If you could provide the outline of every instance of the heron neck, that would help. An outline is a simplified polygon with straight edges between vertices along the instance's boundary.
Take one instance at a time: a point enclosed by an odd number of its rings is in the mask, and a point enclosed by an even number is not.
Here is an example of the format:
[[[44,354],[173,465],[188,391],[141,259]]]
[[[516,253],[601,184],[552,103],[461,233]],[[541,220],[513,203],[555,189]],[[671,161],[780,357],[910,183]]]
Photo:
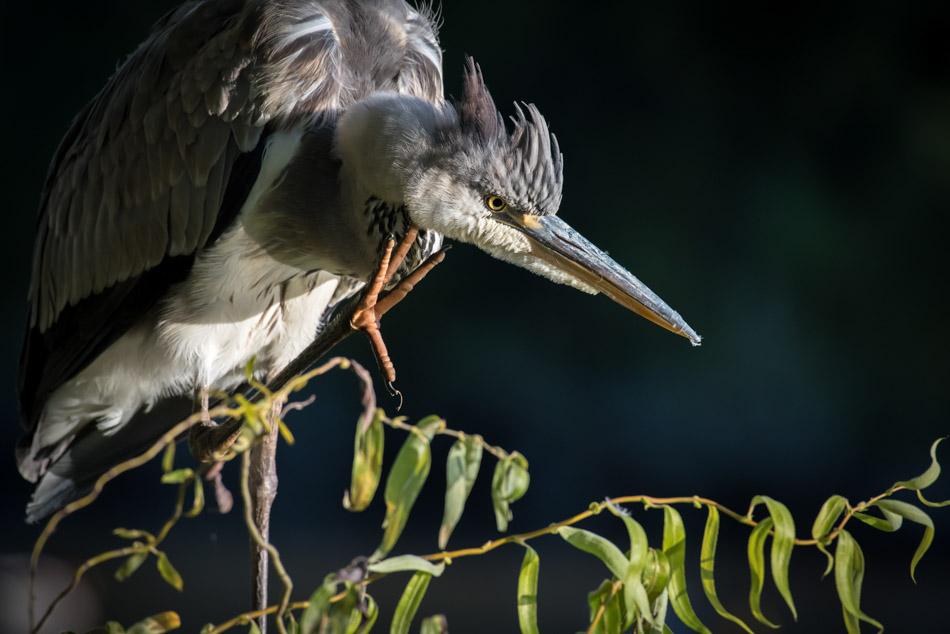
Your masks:
[[[380,199],[395,206],[404,205],[406,198],[406,191],[418,177],[423,168],[421,159],[433,145],[438,129],[454,124],[455,112],[449,107],[441,107],[416,97],[395,93],[379,93],[357,103],[344,114],[338,124],[336,138],[336,151],[342,162],[345,178],[355,178],[364,189]]]

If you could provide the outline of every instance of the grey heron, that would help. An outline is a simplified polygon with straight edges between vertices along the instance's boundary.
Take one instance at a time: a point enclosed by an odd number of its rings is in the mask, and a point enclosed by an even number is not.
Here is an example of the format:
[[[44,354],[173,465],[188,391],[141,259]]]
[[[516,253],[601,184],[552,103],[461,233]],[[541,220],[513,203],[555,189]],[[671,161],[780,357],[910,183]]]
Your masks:
[[[25,432],[16,450],[20,474],[38,484],[26,511],[28,520],[39,520],[73,499],[101,473],[157,437],[193,408],[195,395],[208,388],[230,391],[242,382],[244,365],[253,356],[261,379],[279,373],[317,334],[335,309],[372,279],[388,235],[404,236],[413,224],[420,232],[393,279],[402,279],[442,246],[443,237],[475,245],[491,255],[589,293],[600,293],[698,345],[697,334],[652,291],[557,217],[562,188],[562,158],[557,143],[535,105],[517,106],[509,129],[485,86],[480,70],[469,59],[460,98],[450,102],[443,97],[442,61],[433,14],[398,0],[193,0],[168,13],[76,118],[52,160],[39,211],[30,295],[30,316],[20,364],[19,401]]]

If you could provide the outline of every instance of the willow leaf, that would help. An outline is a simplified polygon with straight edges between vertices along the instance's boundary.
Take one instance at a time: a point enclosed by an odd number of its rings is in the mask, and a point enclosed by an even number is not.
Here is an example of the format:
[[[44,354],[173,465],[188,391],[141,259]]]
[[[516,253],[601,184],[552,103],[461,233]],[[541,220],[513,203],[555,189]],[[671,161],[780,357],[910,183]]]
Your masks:
[[[446,489],[444,515],[440,528],[438,541],[440,549],[444,549],[452,532],[460,519],[478,473],[483,451],[480,436],[465,436],[458,439],[449,450],[446,465]]]
[[[923,556],[929,548],[934,536],[934,524],[929,515],[919,508],[911,504],[902,501],[890,499],[883,499],[873,503],[885,513],[889,512],[924,526],[924,534],[911,562],[910,573],[912,579],[916,584],[915,571],[917,566]]]
[[[170,562],[165,552],[159,550],[157,560],[157,567],[161,575],[166,582],[180,592],[183,590],[183,581],[180,575]]]
[[[539,571],[539,558],[535,550],[529,546],[525,545],[526,550],[519,574],[517,602],[519,626],[522,634],[539,634],[537,618],[537,591]]]
[[[368,570],[371,572],[387,574],[389,573],[410,571],[415,572],[425,572],[430,574],[435,577],[439,577],[443,572],[445,567],[445,563],[441,562],[437,564],[418,556],[408,554],[389,558],[373,563],[368,566]]]
[[[324,579],[324,583],[312,593],[309,599],[308,606],[303,612],[300,617],[298,628],[301,634],[311,634],[316,631],[323,617],[328,611],[330,599],[335,593],[337,584],[333,582],[333,575],[329,575]]]
[[[515,451],[498,461],[492,480],[492,498],[497,527],[500,532],[505,532],[512,515],[510,508],[510,504],[519,499],[526,493],[530,480],[528,470],[528,463],[524,456]]]
[[[440,614],[438,615],[434,615],[423,620],[420,632],[422,634],[448,634],[448,626],[446,617]]]
[[[150,616],[132,625],[125,630],[125,634],[161,634],[178,628],[182,625],[180,617],[176,612],[170,611]]]
[[[769,621],[761,611],[761,595],[764,585],[765,566],[764,551],[765,543],[773,526],[774,522],[772,518],[768,517],[759,522],[753,529],[750,535],[747,548],[749,565],[751,576],[750,601],[750,609],[756,619],[763,624],[773,628],[778,628],[779,626]]]
[[[381,478],[384,443],[383,409],[377,409],[369,424],[366,428],[359,421],[356,427],[350,489],[345,492],[343,503],[345,509],[352,511],[362,511],[370,504],[374,496]]]
[[[767,496],[756,496],[752,502],[753,506],[760,502],[764,502],[774,523],[774,534],[770,557],[770,564],[774,583],[788,606],[794,617],[797,621],[797,614],[789,584],[789,566],[795,538],[795,525],[791,514],[785,505]]]
[[[845,624],[850,634],[860,634],[859,621],[865,621],[877,627],[881,633],[883,626],[877,621],[863,613],[860,609],[860,597],[865,567],[864,557],[860,548],[848,531],[842,529],[839,533],[835,553],[835,580],[837,591],[845,613]]]
[[[680,514],[675,509],[668,505],[664,505],[663,551],[669,559],[672,572],[669,587],[669,596],[674,612],[687,627],[704,634],[711,634],[710,630],[701,622],[693,609],[689,599],[686,586],[685,565],[685,530]]]
[[[617,546],[605,538],[589,531],[568,526],[562,526],[555,531],[569,543],[579,549],[594,555],[603,561],[613,575],[620,579],[624,578],[628,565],[628,560]]]
[[[936,457],[936,450],[941,441],[945,439],[944,437],[938,439],[931,445],[930,454],[932,460],[931,464],[925,472],[919,476],[910,480],[895,482],[894,487],[902,487],[913,490],[921,490],[929,486],[939,478],[941,468]]]
[[[652,603],[656,601],[667,589],[671,577],[672,571],[669,559],[664,552],[649,547],[647,559],[641,578],[648,594],[648,600]],[[652,613],[656,614],[655,609]]]
[[[413,619],[424,596],[432,576],[424,572],[416,572],[408,583],[397,606],[390,630],[391,634],[407,634]]]
[[[737,624],[750,634],[755,634],[742,620],[725,609],[718,597],[716,592],[714,576],[715,556],[718,540],[720,521],[718,509],[714,506],[708,505],[708,514],[701,549],[701,577],[703,589],[709,602],[719,615]]]

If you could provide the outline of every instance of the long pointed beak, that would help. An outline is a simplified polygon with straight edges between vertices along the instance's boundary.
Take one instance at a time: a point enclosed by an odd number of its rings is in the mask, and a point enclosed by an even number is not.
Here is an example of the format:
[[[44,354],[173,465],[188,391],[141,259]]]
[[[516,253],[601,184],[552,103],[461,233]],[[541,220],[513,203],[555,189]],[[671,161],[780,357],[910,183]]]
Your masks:
[[[532,241],[532,254],[565,273],[574,277],[632,311],[670,331],[689,339],[694,346],[700,345],[701,337],[669,306],[643,283],[563,221],[555,216],[539,216],[519,213],[512,210],[498,219],[520,230]]]

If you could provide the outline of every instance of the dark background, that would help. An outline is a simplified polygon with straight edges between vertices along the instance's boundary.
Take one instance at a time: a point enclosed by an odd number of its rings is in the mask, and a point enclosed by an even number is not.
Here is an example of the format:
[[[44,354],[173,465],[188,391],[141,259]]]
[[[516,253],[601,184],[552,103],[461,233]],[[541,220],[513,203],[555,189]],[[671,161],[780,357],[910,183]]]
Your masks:
[[[571,3],[533,2],[446,2],[443,11],[447,94],[458,94],[464,53],[474,55],[505,114],[514,99],[536,102],[557,134],[565,157],[565,193],[560,215],[646,282],[706,338],[699,349],[612,304],[545,281],[462,245],[383,324],[411,421],[430,413],[530,459],[532,488],[515,507],[511,531],[527,531],[567,517],[609,494],[704,495],[742,511],[754,494],[766,494],[788,503],[804,538],[823,499],[836,492],[857,502],[925,469],[931,441],[950,430],[945,225],[950,197],[950,18],[947,3],[864,3]],[[17,631],[24,608],[24,559],[40,529],[21,520],[31,487],[16,474],[12,448],[19,432],[14,397],[17,358],[24,321],[35,210],[50,157],[72,118],[172,2],[4,3],[3,66],[5,234],[2,366],[5,460],[0,461],[4,508],[0,540],[0,631]],[[304,599],[325,574],[374,549],[380,536],[381,500],[360,516],[341,509],[359,403],[355,379],[340,372],[316,383],[317,404],[289,418],[298,445],[280,448],[280,485],[272,535]],[[165,546],[186,581],[184,596],[165,586],[150,563],[123,585],[111,580],[112,564],[90,573],[59,625],[79,629],[110,618],[128,624],[148,614],[175,608],[190,631],[234,616],[248,606],[246,546],[239,512],[182,521]],[[852,526],[868,557],[863,607],[893,632],[935,632],[950,593],[950,522],[947,509],[935,510],[937,539],[911,583],[907,567],[922,530],[911,523],[892,536]],[[69,569],[91,555],[119,545],[108,533],[115,526],[157,529],[172,505],[173,487],[159,485],[156,463],[120,479],[94,506],[65,521],[46,549],[45,570],[60,588]],[[485,557],[458,560],[431,587],[419,613],[445,612],[453,632],[516,631],[515,588],[522,549],[508,546]],[[548,536],[535,543],[542,557],[539,596],[542,631],[575,631],[587,627],[586,595],[606,574],[600,562]],[[796,625],[769,582],[762,606],[789,632],[844,632],[833,579],[820,580],[824,556],[800,547],[792,559],[792,586],[800,616]],[[718,589],[726,607],[747,618],[746,529],[724,519],[717,566]],[[433,553],[440,518],[445,440],[435,442],[436,466],[396,552]],[[493,461],[488,459],[451,547],[477,545],[495,536],[488,489]],[[686,507],[689,583],[696,611],[716,631],[740,631],[714,614],[701,596],[698,553],[705,513]],[[387,622],[406,578],[400,576],[372,586]],[[599,518],[583,525],[623,542],[626,534],[617,520]],[[658,545],[662,513],[633,509]],[[352,337],[338,352],[372,364],[367,344]],[[941,481],[929,497],[950,498],[950,486]],[[388,433],[390,460],[403,435]]]

